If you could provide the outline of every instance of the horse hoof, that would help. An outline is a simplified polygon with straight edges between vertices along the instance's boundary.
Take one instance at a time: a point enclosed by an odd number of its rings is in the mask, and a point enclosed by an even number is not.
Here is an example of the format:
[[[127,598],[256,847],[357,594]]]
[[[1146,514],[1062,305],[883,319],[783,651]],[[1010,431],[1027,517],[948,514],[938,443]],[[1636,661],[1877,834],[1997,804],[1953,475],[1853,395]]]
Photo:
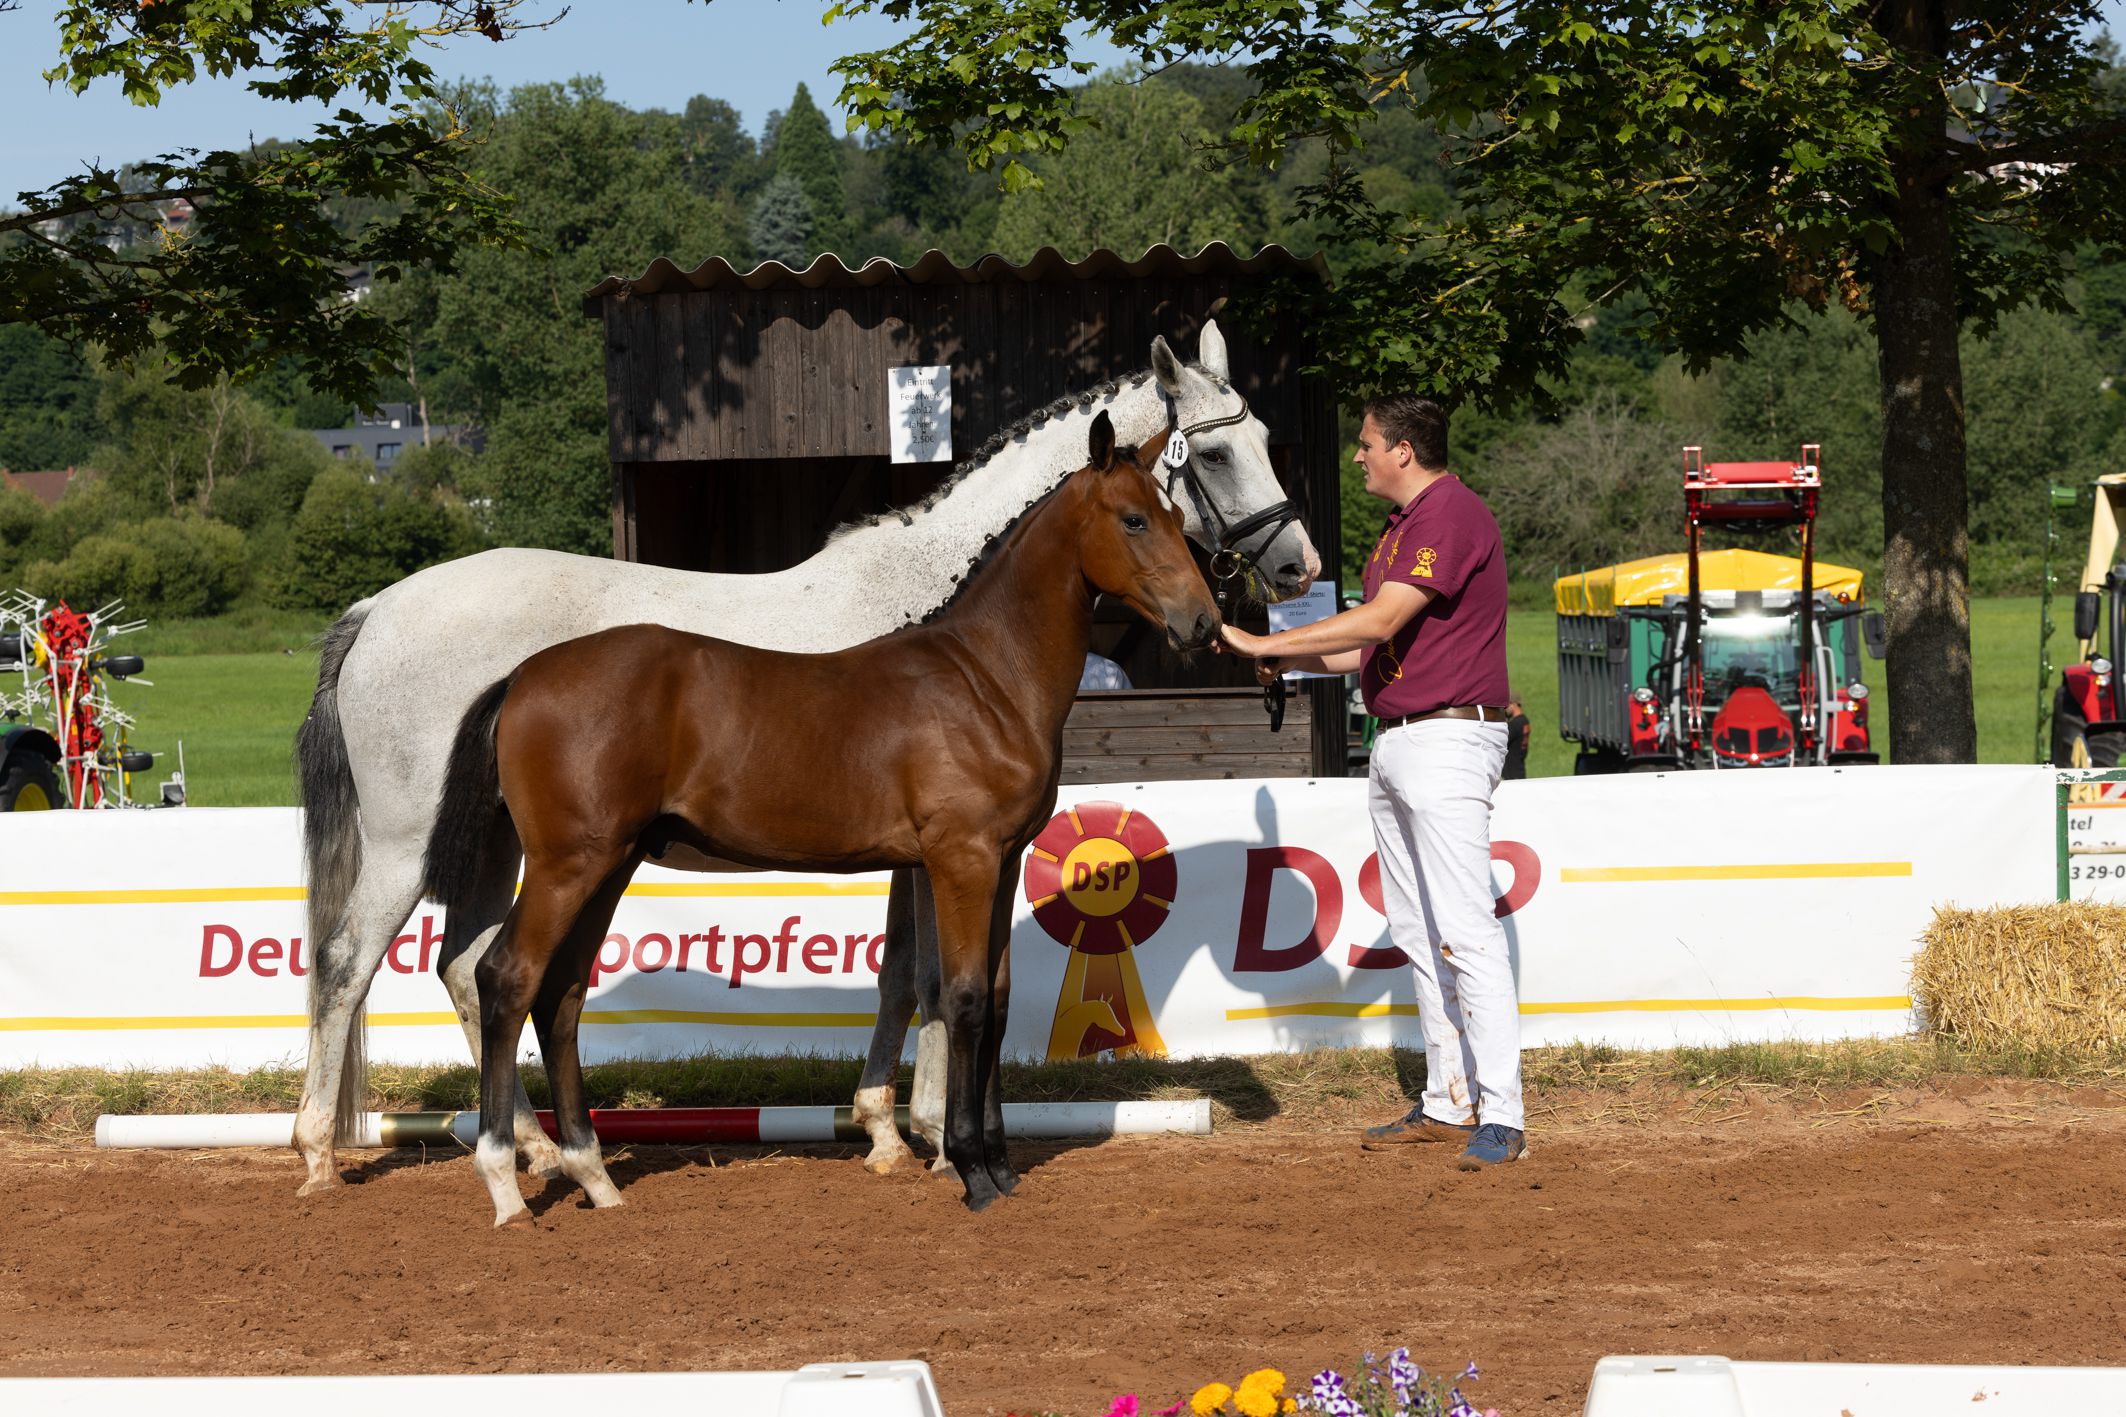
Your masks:
[[[511,1215],[496,1219],[495,1228],[499,1230],[530,1231],[536,1228],[535,1220],[528,1209],[521,1208]]]
[[[305,1181],[297,1192],[300,1198],[341,1188],[342,1183],[337,1175],[312,1178]]]
[[[863,1166],[874,1175],[887,1176],[916,1163],[916,1156],[904,1145],[894,1150],[876,1148],[864,1159]]]
[[[992,1182],[1001,1194],[1008,1196],[1015,1192],[1021,1180],[1016,1174],[1008,1170],[999,1171],[991,1169],[990,1174]]]
[[[987,1189],[980,1191],[969,1189],[964,1197],[964,1203],[971,1212],[979,1213],[1000,1197],[994,1189]]]
[[[558,1148],[549,1154],[543,1154],[520,1151],[525,1170],[532,1178],[544,1181],[563,1179],[566,1175]]]

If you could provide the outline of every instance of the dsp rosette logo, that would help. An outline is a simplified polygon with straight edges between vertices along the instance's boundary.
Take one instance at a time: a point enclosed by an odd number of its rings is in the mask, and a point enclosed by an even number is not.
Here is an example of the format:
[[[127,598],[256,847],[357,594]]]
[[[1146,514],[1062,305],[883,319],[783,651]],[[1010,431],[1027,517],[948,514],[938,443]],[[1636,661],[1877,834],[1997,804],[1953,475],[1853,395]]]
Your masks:
[[[1046,1054],[1051,1059],[1082,1057],[1104,1052],[1164,1056],[1167,1050],[1155,1027],[1134,957],[1134,951],[1160,929],[1170,913],[1177,890],[1178,868],[1163,832],[1147,817],[1113,801],[1087,801],[1056,815],[1028,849],[1023,886],[1035,919],[1050,937],[1071,950]]]

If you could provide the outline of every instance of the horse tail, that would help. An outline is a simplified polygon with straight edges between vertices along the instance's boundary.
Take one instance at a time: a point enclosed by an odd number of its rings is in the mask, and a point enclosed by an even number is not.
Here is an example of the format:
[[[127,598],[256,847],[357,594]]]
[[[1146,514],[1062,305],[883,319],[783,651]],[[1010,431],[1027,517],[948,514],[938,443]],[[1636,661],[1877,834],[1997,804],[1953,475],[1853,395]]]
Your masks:
[[[450,754],[440,806],[424,860],[423,890],[426,895],[451,911],[470,901],[480,884],[484,866],[492,851],[493,834],[505,811],[500,794],[495,734],[498,718],[515,678],[514,673],[490,686],[475,700],[462,719]]]
[[[362,863],[358,800],[336,700],[342,666],[375,602],[364,600],[354,605],[327,630],[321,640],[319,679],[310,712],[296,733],[295,754],[303,827],[306,888],[306,929],[314,951],[309,977],[310,1017],[319,1018],[321,986],[333,975],[322,956],[342,920]],[[366,1085],[366,1050],[363,1026],[349,1030],[335,1111],[336,1142],[352,1142],[357,1132]]]

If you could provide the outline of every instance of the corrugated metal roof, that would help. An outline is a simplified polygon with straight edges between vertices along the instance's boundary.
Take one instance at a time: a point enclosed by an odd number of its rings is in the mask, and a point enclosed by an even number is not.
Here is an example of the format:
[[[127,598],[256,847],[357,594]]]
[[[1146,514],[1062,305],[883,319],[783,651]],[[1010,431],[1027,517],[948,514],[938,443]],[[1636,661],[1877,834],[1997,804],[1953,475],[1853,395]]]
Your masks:
[[[993,253],[963,267],[935,248],[907,267],[880,256],[851,271],[834,253],[823,254],[801,271],[771,260],[742,273],[722,257],[712,257],[688,272],[661,257],[635,278],[609,277],[584,296],[584,314],[597,315],[606,296],[624,292],[639,295],[718,290],[864,288],[886,284],[939,285],[1026,282],[1209,275],[1257,275],[1276,270],[1308,271],[1325,280],[1328,266],[1319,253],[1301,259],[1280,245],[1268,245],[1245,257],[1223,242],[1213,242],[1191,257],[1165,244],[1154,246],[1133,262],[1104,247],[1075,262],[1052,247],[1043,247],[1021,266]]]

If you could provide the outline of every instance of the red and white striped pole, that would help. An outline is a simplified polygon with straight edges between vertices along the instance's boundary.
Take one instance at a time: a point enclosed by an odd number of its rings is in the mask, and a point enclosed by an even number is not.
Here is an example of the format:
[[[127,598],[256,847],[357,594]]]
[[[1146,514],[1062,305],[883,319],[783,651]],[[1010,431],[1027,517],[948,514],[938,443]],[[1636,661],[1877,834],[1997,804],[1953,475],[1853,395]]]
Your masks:
[[[591,1120],[601,1142],[687,1145],[861,1142],[867,1138],[848,1107],[785,1106],[647,1109],[592,1109]],[[1018,1138],[1080,1138],[1128,1134],[1209,1134],[1212,1125],[1209,1099],[1175,1101],[1023,1103],[1003,1106],[1006,1134]],[[99,1148],[207,1148],[291,1145],[293,1113],[99,1116],[95,1136]],[[354,1146],[388,1148],[471,1144],[478,1138],[479,1114],[473,1111],[365,1113]],[[550,1111],[538,1116],[550,1135],[556,1131]],[[898,1124],[907,1131],[907,1108],[898,1109]]]

